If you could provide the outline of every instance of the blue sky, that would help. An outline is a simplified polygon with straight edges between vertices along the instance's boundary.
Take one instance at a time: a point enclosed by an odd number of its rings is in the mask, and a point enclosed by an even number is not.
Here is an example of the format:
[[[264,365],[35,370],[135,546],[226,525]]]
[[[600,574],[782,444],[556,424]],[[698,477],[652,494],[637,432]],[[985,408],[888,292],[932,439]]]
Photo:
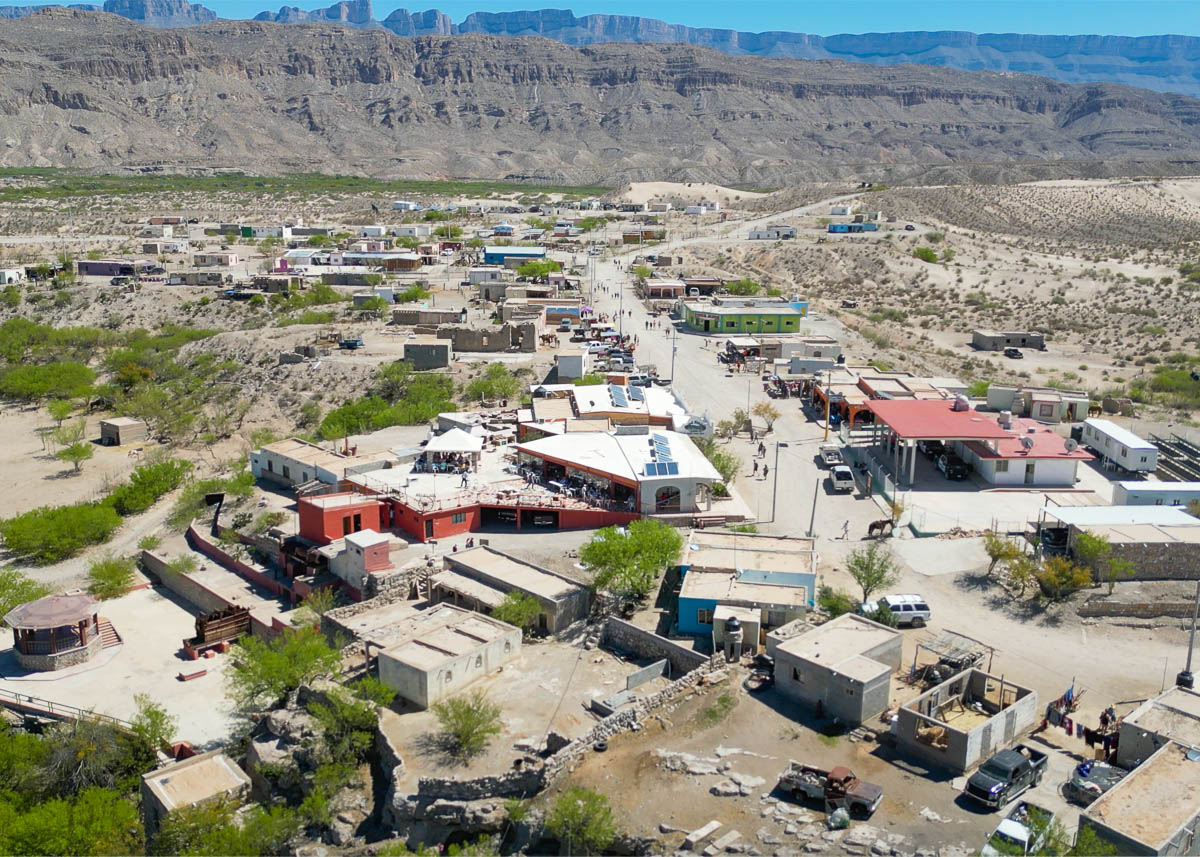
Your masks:
[[[1056,34],[1146,35],[1170,33],[1200,36],[1200,3],[1195,0],[1037,0],[849,0],[749,0],[743,3],[726,0],[660,0],[654,3],[613,0],[609,2],[542,3],[513,0],[447,0],[414,6],[399,0],[372,0],[376,18],[382,18],[398,6],[414,11],[437,7],[458,22],[472,11],[499,11],[545,8],[569,8],[578,15],[593,13],[640,15],[693,26],[737,29],[746,31],[789,30],[821,35],[906,30],[954,30]],[[225,17],[249,17],[266,8],[277,9],[285,0],[197,0]],[[314,8],[330,4],[334,0],[286,0],[286,5]]]

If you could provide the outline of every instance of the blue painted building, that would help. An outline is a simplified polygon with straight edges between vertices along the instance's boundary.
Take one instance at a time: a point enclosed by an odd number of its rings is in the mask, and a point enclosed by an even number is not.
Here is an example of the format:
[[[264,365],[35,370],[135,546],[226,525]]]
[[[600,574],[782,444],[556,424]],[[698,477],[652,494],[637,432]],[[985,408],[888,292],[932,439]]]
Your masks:
[[[746,608],[757,612],[762,632],[804,616],[815,600],[817,556],[812,539],[723,532],[697,529],[688,536],[677,567],[682,576],[677,613],[677,629],[682,634],[708,635],[713,632],[714,613],[719,606]]]
[[[526,262],[544,259],[547,251],[542,247],[518,246],[507,246],[495,245],[483,247],[484,253],[483,264],[488,265],[505,265],[511,260],[517,264],[522,264]]]

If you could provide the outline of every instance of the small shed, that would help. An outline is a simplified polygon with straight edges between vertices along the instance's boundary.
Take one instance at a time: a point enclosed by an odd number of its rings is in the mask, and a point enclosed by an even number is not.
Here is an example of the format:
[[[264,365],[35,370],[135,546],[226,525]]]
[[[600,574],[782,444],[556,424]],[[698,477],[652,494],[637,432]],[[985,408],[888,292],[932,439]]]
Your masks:
[[[118,417],[100,421],[100,444],[107,446],[117,446],[147,440],[149,436],[147,425],[144,421],[126,417]]]
[[[235,762],[219,750],[214,750],[150,772],[143,775],[140,792],[143,818],[147,831],[155,831],[168,813],[214,801],[237,800],[248,794],[251,788],[250,778]]]

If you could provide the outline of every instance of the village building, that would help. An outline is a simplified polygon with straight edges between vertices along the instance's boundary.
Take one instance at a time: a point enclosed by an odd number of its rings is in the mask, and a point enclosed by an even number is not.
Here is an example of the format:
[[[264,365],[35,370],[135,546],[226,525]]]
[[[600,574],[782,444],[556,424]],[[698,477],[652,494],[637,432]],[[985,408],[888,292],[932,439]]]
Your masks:
[[[794,333],[799,331],[801,322],[807,315],[808,308],[807,301],[786,302],[780,299],[746,298],[727,296],[704,301],[688,298],[680,301],[683,324],[690,330],[707,333]]]
[[[779,642],[774,648],[776,688],[784,695],[818,712],[818,717],[837,718],[854,727],[881,714],[889,704],[891,675],[901,667],[902,651],[902,634],[864,617],[848,613]]]
[[[522,640],[521,630],[492,618],[450,604],[443,603],[422,609],[413,609],[403,618],[390,624],[381,639],[378,660],[379,677],[403,699],[421,708],[427,708],[489,674],[519,654]]]
[[[793,239],[797,236],[797,231],[795,227],[779,224],[768,224],[767,226],[749,230],[748,240],[782,240]]]
[[[986,399],[988,409],[999,411],[1008,411],[1017,416],[1027,417],[1046,423],[1073,422],[1085,419],[1089,413],[1090,398],[1087,392],[1055,388],[992,383],[988,387]]]
[[[265,445],[259,451],[250,453],[250,469],[255,478],[287,486],[299,486],[312,481],[335,485],[342,481],[349,473],[364,472],[389,466],[396,457],[386,452],[358,456],[355,449],[339,452],[296,438],[290,438]]]
[[[543,260],[546,256],[546,249],[541,247],[517,246],[492,245],[483,247],[483,264],[488,265],[495,265],[512,268],[518,267],[526,262]],[[501,235],[499,225],[496,229],[496,236]]]
[[[957,773],[965,773],[1010,744],[1035,725],[1041,716],[1036,692],[977,669],[970,669],[932,688],[901,706],[893,729],[900,752],[921,762]]]
[[[148,260],[127,261],[123,260],[105,259],[95,260],[82,259],[75,261],[78,276],[127,277],[137,277],[145,274],[157,264]]]
[[[481,546],[446,555],[443,559],[446,568],[431,577],[431,601],[446,601],[482,612],[489,612],[501,604],[508,593],[517,592],[537,601],[541,609],[536,621],[536,630],[543,633],[558,633],[574,622],[586,618],[591,605],[591,593],[587,587],[552,571],[487,546]]]
[[[220,750],[213,750],[158,768],[142,776],[140,791],[143,822],[148,832],[156,831],[166,816],[175,811],[216,803],[232,802],[239,803],[251,792],[251,779],[237,764]]]
[[[194,253],[192,261],[194,267],[229,267],[237,265],[239,261],[237,253],[227,252]]]
[[[1163,746],[1108,791],[1083,810],[1080,819],[1080,830],[1090,828],[1100,839],[1114,846],[1113,854],[1154,856],[1163,855],[1196,855],[1200,849],[1200,838],[1196,835],[1200,824],[1200,756],[1194,746],[1171,742]]]
[[[991,351],[1002,351],[1009,347],[1045,350],[1045,339],[1043,334],[1029,331],[1007,331],[1003,332],[987,329],[975,329],[972,334],[972,346],[978,350]]]
[[[943,443],[972,467],[984,482],[991,484],[1014,484],[1030,486],[1071,486],[1076,483],[1078,462],[1092,460],[1090,453],[1070,446],[1067,439],[1035,422],[999,415],[984,415],[972,409],[962,396],[952,399],[870,399],[865,404],[876,426],[875,446],[880,456],[894,456],[894,472],[909,485],[914,483],[919,442],[936,440]]]
[[[100,435],[100,444],[106,446],[117,446],[149,440],[149,434],[148,427],[144,421],[128,417],[114,417],[100,421],[99,425]]]
[[[705,635],[718,632],[716,612],[719,606],[739,607],[753,612],[753,622],[762,634],[804,616],[815,600],[817,555],[813,539],[707,530],[692,530],[685,541],[676,567],[682,578],[678,599],[677,626],[679,633]],[[756,648],[765,644],[765,638],[753,638],[747,633],[744,640]]]
[[[1191,747],[1200,748],[1200,694],[1191,688],[1172,687],[1141,703],[1121,720],[1115,762],[1119,766],[1132,769],[1145,762],[1161,749],[1173,741]]]

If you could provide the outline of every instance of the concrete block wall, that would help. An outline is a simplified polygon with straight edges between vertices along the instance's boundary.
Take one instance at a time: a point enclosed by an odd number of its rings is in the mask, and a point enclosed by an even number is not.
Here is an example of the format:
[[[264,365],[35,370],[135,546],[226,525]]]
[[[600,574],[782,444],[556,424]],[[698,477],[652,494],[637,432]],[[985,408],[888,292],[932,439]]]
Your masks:
[[[1133,564],[1134,570],[1133,576],[1122,580],[1195,580],[1200,577],[1200,544],[1183,542],[1173,543],[1137,543],[1113,544],[1112,557],[1125,559]]]
[[[682,675],[698,668],[708,662],[709,657],[684,645],[664,638],[650,631],[642,629],[615,617],[609,617],[606,621],[602,636],[602,643],[606,646],[631,652],[643,657],[656,660],[665,659],[670,663],[673,675]]]
[[[1141,602],[1110,602],[1100,597],[1085,603],[1078,608],[1078,614],[1084,618],[1105,617],[1124,617],[1148,619],[1165,617],[1190,619],[1194,603],[1185,601]]]

